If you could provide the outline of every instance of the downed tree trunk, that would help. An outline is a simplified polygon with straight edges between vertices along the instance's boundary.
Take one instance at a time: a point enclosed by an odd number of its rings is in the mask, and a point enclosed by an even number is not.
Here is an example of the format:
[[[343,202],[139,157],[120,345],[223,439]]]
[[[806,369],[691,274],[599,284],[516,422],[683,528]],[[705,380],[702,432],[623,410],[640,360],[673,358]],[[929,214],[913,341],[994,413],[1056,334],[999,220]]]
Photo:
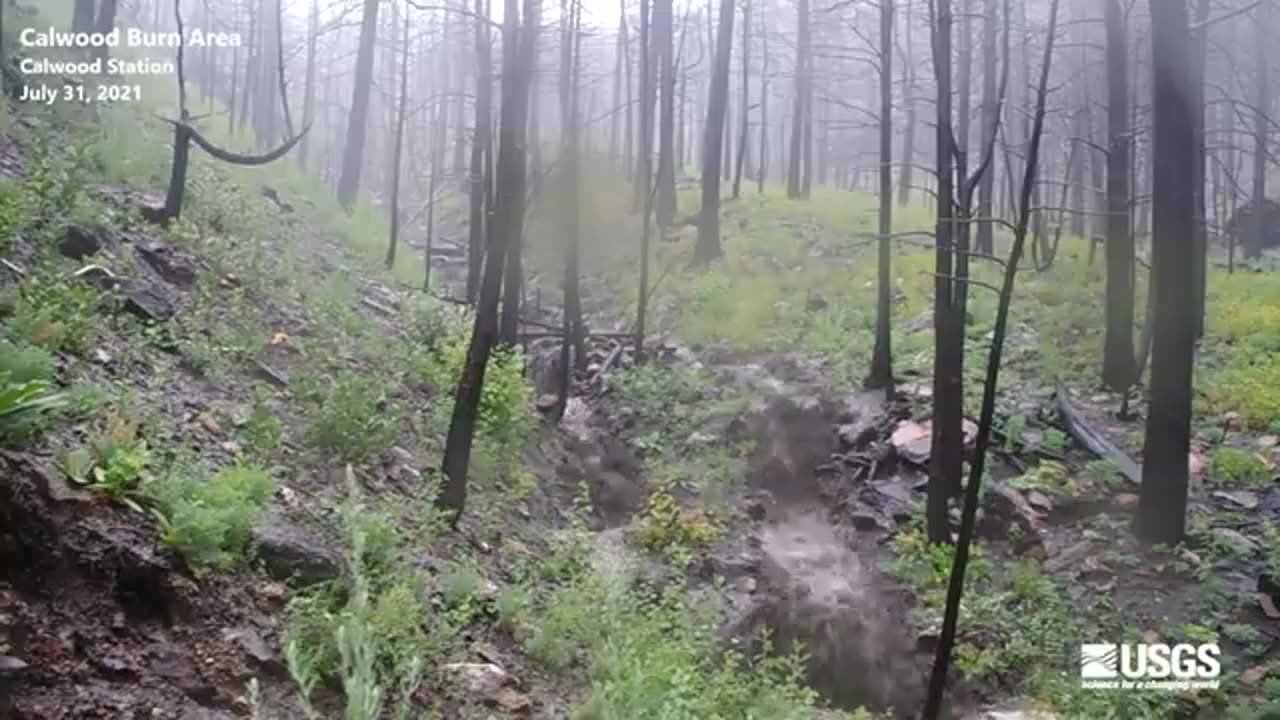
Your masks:
[[[1100,458],[1112,462],[1121,474],[1135,484],[1140,484],[1141,474],[1141,466],[1126,453],[1089,424],[1082,414],[1072,406],[1066,389],[1059,383],[1055,391],[1057,411],[1071,436]]]

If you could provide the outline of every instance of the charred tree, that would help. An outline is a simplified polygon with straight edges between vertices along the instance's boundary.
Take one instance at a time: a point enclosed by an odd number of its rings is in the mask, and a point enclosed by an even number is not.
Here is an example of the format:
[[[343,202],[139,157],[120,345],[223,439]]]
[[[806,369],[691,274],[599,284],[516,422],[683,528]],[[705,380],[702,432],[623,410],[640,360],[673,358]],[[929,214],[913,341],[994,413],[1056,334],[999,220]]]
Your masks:
[[[1154,308],[1149,409],[1145,426],[1143,475],[1134,530],[1140,538],[1151,543],[1177,544],[1185,534],[1195,331],[1192,315],[1196,306],[1192,293],[1173,289],[1195,288],[1194,187],[1195,111],[1187,8],[1184,0],[1151,0],[1154,134],[1152,156],[1154,162],[1152,272],[1159,296]]]
[[[1268,215],[1261,209],[1266,207],[1266,177],[1270,152],[1268,138],[1270,120],[1268,114],[1271,104],[1269,79],[1270,61],[1267,45],[1274,40],[1268,35],[1271,19],[1270,2],[1261,2],[1256,5],[1254,25],[1255,33],[1255,95],[1253,100],[1254,122],[1253,139],[1254,143],[1251,204],[1252,208],[1250,228],[1245,246],[1245,258],[1258,259],[1264,246],[1267,229],[1264,218]]]
[[[809,0],[798,0],[797,9],[797,38],[793,106],[791,122],[790,149],[788,157],[787,198],[796,199],[803,196],[803,174],[808,170],[802,166],[806,154],[804,150],[807,106],[809,75],[808,55],[810,51],[810,31]]]
[[[491,185],[489,181],[489,168],[492,161],[492,144],[490,131],[492,94],[491,57],[488,6],[485,0],[474,0],[474,35],[476,70],[475,75],[475,108],[474,137],[471,147],[469,189],[469,233],[466,293],[469,302],[475,302],[480,291],[482,267],[489,224],[487,211],[492,209],[487,201]]]
[[[218,147],[202,135],[191,123],[191,117],[187,104],[183,47],[179,43],[175,63],[178,94],[179,120],[169,122],[174,126],[174,146],[171,167],[171,173],[164,204],[158,219],[165,222],[180,218],[184,198],[191,144],[193,143],[217,159],[236,165],[249,166],[266,164],[281,158],[291,150],[307,132],[306,128],[270,152],[259,155],[238,154]],[[181,0],[174,0],[173,9],[177,32],[184,33],[184,28],[180,5]]]
[[[410,31],[409,12],[407,7],[403,22],[401,56],[399,79],[400,80],[396,121],[390,161],[391,170],[389,216],[389,239],[387,252],[385,258],[385,266],[389,271],[395,264],[400,226],[400,192],[403,144],[408,101],[408,68]]]
[[[697,238],[693,262],[695,266],[705,265],[721,255],[719,220],[721,157],[725,124],[725,115],[728,98],[734,7],[733,0],[721,0],[716,38],[715,53],[704,133],[701,196],[701,207],[699,212]]]
[[[739,125],[740,129],[739,140],[732,190],[733,200],[740,197],[741,181],[747,158],[749,139],[749,93],[750,27],[751,12],[750,0],[743,0],[742,14],[741,81],[740,110]]]
[[[505,245],[506,252],[502,310],[499,333],[499,342],[506,348],[514,347],[518,340],[520,313],[524,291],[523,234],[517,233],[510,237]],[[509,48],[519,53],[522,60],[528,63],[529,67],[522,71],[528,85],[523,91],[525,100],[520,101],[526,105],[523,111],[525,120],[522,126],[527,134],[528,119],[530,112],[528,105],[537,106],[530,94],[535,84],[537,43],[540,27],[536,19],[526,16],[516,35],[517,42],[507,45],[504,39],[504,56]],[[527,172],[527,158],[522,155],[522,172]]]
[[[892,174],[892,82],[892,74],[894,5],[893,0],[880,0],[880,48],[878,60],[880,105],[879,114],[879,199],[878,226],[879,242],[877,263],[878,279],[875,342],[870,371],[866,381],[867,388],[886,388],[886,398],[893,395],[893,381],[891,345],[892,286],[891,271],[891,219],[893,199]]]
[[[677,202],[675,187],[674,152],[675,75],[672,0],[654,0],[652,12],[653,35],[657,53],[659,77],[658,160],[655,205],[656,221],[659,227],[668,227],[674,222]]]
[[[942,709],[948,672],[957,629],[969,553],[974,533],[983,477],[994,422],[995,402],[1010,307],[1019,264],[1026,241],[1033,186],[1036,182],[1037,164],[1043,129],[1050,68],[1056,32],[1059,0],[1050,0],[1049,22],[1020,196],[1013,246],[1005,264],[991,346],[989,350],[973,459],[966,488],[960,528],[950,573],[942,627],[935,655],[922,720],[937,720]]]
[[[997,87],[996,42],[997,18],[999,13],[997,0],[984,0],[982,31],[983,35],[982,54],[983,77],[982,100],[982,117],[983,135],[981,139],[983,146],[989,145],[992,140],[987,133],[994,133],[999,123],[996,93]],[[977,226],[975,248],[978,253],[993,254],[993,237],[994,224],[990,221],[994,213],[993,208],[995,172],[991,170],[982,176],[978,190],[979,195],[977,215],[980,220]]]
[[[465,507],[467,492],[467,474],[487,365],[498,338],[498,313],[506,248],[519,241],[523,228],[526,178],[524,140],[528,109],[528,97],[535,45],[532,31],[521,43],[520,10],[517,0],[505,0],[503,23],[504,46],[501,89],[498,162],[493,223],[489,230],[489,245],[480,296],[466,358],[456,390],[442,466],[444,486],[435,504],[450,513],[455,526]],[[523,24],[528,28],[536,28],[539,21],[539,0],[525,0]]]
[[[1106,31],[1106,73],[1108,80],[1108,142],[1106,192],[1107,211],[1106,230],[1106,302],[1104,351],[1102,375],[1104,383],[1118,391],[1127,391],[1137,380],[1133,334],[1135,289],[1134,284],[1135,262],[1129,185],[1131,144],[1129,125],[1128,100],[1129,88],[1124,18],[1120,0],[1102,0]]]
[[[352,209],[359,191],[361,174],[364,158],[364,147],[367,131],[367,122],[373,76],[374,46],[377,26],[378,0],[364,0],[360,37],[355,69],[355,79],[351,107],[348,119],[341,174],[339,179],[337,193],[339,202],[348,210]]]
[[[963,342],[963,316],[957,328],[955,304],[954,254],[955,250],[954,157],[956,152],[952,134],[951,39],[953,14],[950,0],[937,0],[931,24],[932,55],[937,88],[936,117],[937,208],[935,238],[935,293],[933,314],[935,337],[933,385],[934,415],[931,430],[931,453],[926,506],[928,539],[933,543],[949,543],[951,539],[948,515],[948,501],[959,489],[963,446],[962,423],[962,368],[954,365],[955,347]]]

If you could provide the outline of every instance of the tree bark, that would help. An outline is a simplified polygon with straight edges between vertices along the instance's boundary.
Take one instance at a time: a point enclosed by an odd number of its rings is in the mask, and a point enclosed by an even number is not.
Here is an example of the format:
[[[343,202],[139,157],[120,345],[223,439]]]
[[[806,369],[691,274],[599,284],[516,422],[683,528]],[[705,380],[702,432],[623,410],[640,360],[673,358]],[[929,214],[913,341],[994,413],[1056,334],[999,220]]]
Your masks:
[[[880,96],[879,123],[879,203],[878,224],[879,242],[877,263],[878,275],[875,341],[870,371],[866,381],[867,388],[886,388],[886,399],[893,396],[893,379],[891,355],[891,316],[892,290],[891,267],[891,219],[893,200],[892,173],[892,97],[893,21],[894,7],[893,0],[880,0],[879,92]]]
[[[506,253],[502,311],[499,332],[499,341],[503,347],[514,347],[518,342],[520,315],[524,289],[523,244],[523,233],[517,233],[507,239],[505,245]],[[522,60],[530,66],[521,70],[526,86],[523,90],[522,111],[524,118],[520,130],[527,139],[530,110],[529,106],[534,104],[530,93],[535,84],[537,45],[540,26],[534,19],[527,16],[516,34],[517,43],[505,47],[517,48]],[[527,173],[527,158],[522,154],[521,171]],[[520,204],[522,217],[524,204],[522,198]],[[522,153],[528,149],[526,145],[520,148]]]
[[[935,80],[937,87],[936,113],[937,215],[936,228],[934,321],[935,337],[933,391],[934,416],[931,432],[931,453],[926,503],[927,534],[931,543],[951,543],[947,503],[959,484],[962,459],[961,418],[957,417],[955,409],[963,399],[961,371],[951,363],[954,345],[961,342],[963,327],[955,328],[954,308],[953,253],[955,248],[953,155],[955,151],[952,139],[951,37],[953,13],[950,0],[937,0],[936,13],[931,31]]]
[[[1153,77],[1154,158],[1152,275],[1160,294],[1155,306],[1150,401],[1145,431],[1143,475],[1134,530],[1145,541],[1172,545],[1182,540],[1185,532],[1195,333],[1191,317],[1195,301],[1189,292],[1168,292],[1169,288],[1194,288],[1195,262],[1194,215],[1195,127],[1187,7],[1183,1],[1151,0]]]
[[[364,147],[367,131],[367,121],[373,72],[374,48],[379,1],[375,0],[364,0],[359,48],[356,60],[354,88],[345,141],[342,169],[338,185],[338,200],[349,212],[354,206],[360,187]]]
[[[677,198],[675,189],[674,152],[674,100],[675,84],[673,48],[673,11],[672,0],[654,0],[652,11],[653,32],[658,58],[660,105],[659,109],[657,186],[655,201],[656,221],[659,227],[668,227],[673,223],[676,213]]]
[[[996,131],[999,119],[996,95],[997,79],[996,48],[996,35],[998,10],[999,6],[997,0],[984,0],[982,61],[983,67],[982,126],[981,146],[986,147],[991,141],[991,134]],[[981,178],[978,190],[979,196],[977,215],[980,219],[976,234],[976,252],[992,255],[994,249],[993,238],[994,225],[989,221],[993,216],[995,169],[994,164]]]
[[[789,164],[787,183],[787,197],[793,199],[801,198],[803,192],[802,163],[805,155],[803,147],[804,139],[808,73],[807,57],[809,50],[809,0],[798,0],[797,9],[797,38],[793,106],[791,125]]]
[[[1251,227],[1245,247],[1245,258],[1258,259],[1265,244],[1266,222],[1266,178],[1269,150],[1268,135],[1269,129],[1268,114],[1271,104],[1269,80],[1270,60],[1266,45],[1274,40],[1269,36],[1270,16],[1269,2],[1262,2],[1257,6],[1254,24],[1255,30],[1255,57],[1254,142]]]
[[[721,255],[719,220],[721,156],[723,149],[724,121],[728,95],[734,10],[733,0],[721,0],[720,4],[715,57],[708,100],[707,119],[704,130],[701,205],[693,264],[697,266],[705,265]]]
[[[1106,30],[1106,73],[1108,80],[1108,123],[1106,255],[1106,314],[1102,379],[1108,386],[1117,391],[1128,390],[1138,380],[1134,360],[1134,250],[1129,186],[1131,143],[1129,130],[1128,97],[1129,91],[1125,26],[1120,0],[1102,0]]]
[[[739,125],[740,129],[738,150],[733,181],[732,194],[733,199],[740,198],[741,181],[747,157],[749,138],[749,91],[750,29],[750,0],[743,0],[742,14],[741,81],[740,110]]]
[[[474,0],[474,37],[476,60],[475,85],[475,120],[470,162],[468,268],[466,290],[468,301],[476,301],[481,288],[481,271],[484,260],[486,238],[490,233],[487,212],[492,210],[491,204],[487,202],[491,186],[489,168],[492,161],[492,143],[490,134],[492,91],[490,40],[488,7],[485,0]]]
[[[390,229],[388,248],[385,259],[385,267],[390,271],[395,264],[400,226],[400,189],[405,122],[407,114],[408,90],[409,29],[410,25],[407,9],[403,22],[401,54],[399,96],[394,139],[390,161],[391,170],[389,216]]]
[[[518,241],[523,228],[525,187],[525,164],[524,139],[527,125],[529,74],[532,70],[534,44],[532,31],[526,42],[520,44],[518,0],[504,0],[504,46],[502,76],[502,96],[495,213],[489,236],[490,247],[467,356],[456,391],[442,464],[444,486],[435,503],[442,509],[453,513],[452,521],[455,526],[465,507],[467,492],[467,474],[487,365],[498,336],[498,312],[506,247]],[[537,28],[540,0],[524,0],[524,23],[527,28]]]

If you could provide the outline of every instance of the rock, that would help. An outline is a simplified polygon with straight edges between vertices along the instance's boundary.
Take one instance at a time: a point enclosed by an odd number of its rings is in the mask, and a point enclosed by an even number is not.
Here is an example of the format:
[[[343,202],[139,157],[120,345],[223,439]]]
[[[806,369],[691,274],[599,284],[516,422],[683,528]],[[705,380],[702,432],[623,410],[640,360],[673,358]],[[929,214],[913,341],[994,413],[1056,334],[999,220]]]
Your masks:
[[[100,348],[94,348],[91,352],[91,358],[93,362],[102,365],[109,365],[112,361],[111,355],[106,351]]]
[[[1019,552],[1026,552],[1035,549],[1043,551],[1043,541],[1039,532],[1041,517],[1020,493],[1005,486],[995,485],[987,495],[983,508],[984,516],[980,525],[980,533],[987,537],[1009,538],[1011,527],[1018,526],[1021,536],[1018,545]]]
[[[58,246],[60,254],[72,259],[79,260],[98,254],[104,246],[105,233],[101,230],[75,225],[68,225]]]
[[[484,663],[447,663],[440,668],[443,673],[463,685],[468,693],[483,700],[493,700],[503,688],[516,683],[515,678],[495,663]]]
[[[321,582],[337,577],[341,569],[341,559],[326,544],[324,540],[311,531],[295,524],[275,512],[264,516],[252,529],[252,542],[270,575],[277,580],[284,581],[294,578],[305,584]]]
[[[93,660],[94,666],[105,676],[114,680],[130,680],[137,677],[137,671],[125,656],[115,653],[111,653]]]
[[[186,289],[192,286],[196,278],[196,262],[194,256],[189,253],[153,239],[148,238],[140,242],[135,240],[134,247],[140,257],[166,281],[176,286]]]
[[[533,704],[531,699],[526,695],[511,688],[502,688],[492,699],[492,704],[505,713],[510,714],[525,714],[532,710]]]
[[[250,628],[227,628],[222,632],[223,640],[233,644],[241,650],[257,667],[272,673],[282,672],[285,668],[280,662],[277,654],[261,636],[258,632]]]
[[[0,655],[0,678],[15,677],[27,669],[29,664],[20,659],[12,656],[4,655]]]
[[[1251,510],[1256,508],[1259,503],[1259,499],[1256,493],[1248,491],[1215,491],[1212,496],[1216,499],[1223,500],[1246,510]]]
[[[868,510],[855,511],[850,516],[850,521],[857,530],[862,531],[869,531],[885,528],[889,525],[882,520],[878,514]]]
[[[1127,512],[1131,512],[1137,509],[1140,499],[1138,495],[1133,493],[1120,493],[1113,497],[1113,503],[1117,509]]]
[[[158,322],[170,319],[176,311],[169,299],[154,287],[131,282],[125,292],[125,300],[124,309],[143,320]]]
[[[846,449],[863,447],[873,441],[876,435],[876,428],[874,424],[869,422],[851,422],[840,425],[836,428],[837,436],[842,446]]]
[[[928,462],[931,451],[931,423],[927,421],[923,424],[908,420],[903,420],[898,425],[891,436],[891,442],[899,457],[908,462],[918,465],[923,465]]]
[[[211,434],[216,435],[221,435],[223,431],[219,423],[214,418],[206,414],[200,416],[199,421],[200,425]]]
[[[278,388],[283,389],[288,388],[288,377],[283,373],[273,368],[258,360],[254,360],[252,371],[254,376],[259,378]]]
[[[1237,552],[1243,555],[1250,555],[1258,549],[1258,543],[1244,535],[1238,531],[1230,528],[1214,528],[1212,531],[1213,538],[1217,541],[1229,545]]]
[[[557,395],[550,393],[545,393],[538,396],[536,403],[537,410],[544,413],[549,412],[558,405],[559,399]]]
[[[1036,490],[1032,490],[1026,493],[1026,498],[1029,504],[1035,509],[1043,512],[1047,512],[1053,509],[1054,505],[1053,501],[1046,495]]]

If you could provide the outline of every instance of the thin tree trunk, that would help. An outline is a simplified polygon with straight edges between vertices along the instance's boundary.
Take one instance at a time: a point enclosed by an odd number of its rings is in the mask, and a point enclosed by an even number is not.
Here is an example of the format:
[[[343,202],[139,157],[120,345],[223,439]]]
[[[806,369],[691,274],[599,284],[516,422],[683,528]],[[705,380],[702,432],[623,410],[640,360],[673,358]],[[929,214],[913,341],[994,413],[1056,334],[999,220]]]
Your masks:
[[[1129,188],[1131,143],[1129,134],[1127,97],[1129,92],[1125,26],[1119,0],[1102,0],[1106,30],[1106,73],[1108,80],[1108,123],[1106,256],[1106,315],[1102,379],[1110,388],[1125,392],[1137,381],[1134,359],[1133,331],[1134,311],[1134,246],[1131,232],[1131,212]]]
[[[400,189],[403,142],[408,100],[408,78],[409,34],[410,24],[407,10],[403,23],[398,107],[391,161],[390,202],[390,234],[388,248],[385,259],[385,266],[389,271],[395,264],[400,226]]]
[[[893,21],[894,7],[893,0],[880,0],[880,42],[879,63],[880,97],[879,120],[879,201],[878,225],[879,241],[877,264],[878,274],[875,342],[870,371],[865,384],[870,388],[885,388],[887,399],[893,396],[893,379],[891,355],[891,313],[892,291],[891,268],[891,224],[893,197],[892,176],[892,97]]]
[[[659,109],[657,186],[655,202],[656,220],[659,227],[668,227],[674,222],[677,200],[675,188],[674,153],[674,95],[676,78],[674,74],[673,39],[673,8],[671,0],[654,0],[652,20],[658,59],[660,105]]]
[[[787,197],[793,199],[802,197],[803,150],[807,89],[807,76],[808,66],[806,58],[809,47],[809,0],[798,0],[797,9],[797,44],[794,87],[793,108],[791,123],[789,162],[787,182]]]
[[[484,0],[474,0],[475,15],[474,28],[476,63],[475,81],[476,89],[474,136],[471,149],[470,168],[468,270],[466,290],[468,300],[475,302],[481,290],[481,272],[486,246],[486,238],[492,233],[487,212],[493,209],[490,199],[491,182],[492,144],[490,132],[492,87],[488,6]]]
[[[502,311],[499,332],[499,342],[505,347],[514,347],[518,340],[520,316],[524,288],[523,245],[523,233],[516,233],[505,241],[506,253]],[[526,87],[522,89],[521,109],[523,120],[517,131],[527,132],[528,122],[532,100],[530,96],[536,71],[537,43],[540,27],[535,18],[526,16],[515,36],[516,43],[504,46],[504,55],[509,47],[520,54],[521,59],[529,65],[520,72]],[[521,172],[526,172],[527,158],[521,153]],[[521,197],[520,205],[522,216],[524,204]]]
[[[378,6],[378,0],[365,0],[364,4],[359,48],[356,61],[354,89],[345,142],[342,169],[338,185],[338,200],[348,210],[353,208],[359,191],[361,174],[364,158],[363,153],[367,130],[367,120],[372,82],[374,53]]]
[[[516,50],[520,34],[517,0],[506,0],[504,11],[504,46],[508,51],[503,53],[501,118],[495,215],[489,238],[490,244],[480,297],[466,359],[456,391],[442,465],[444,486],[436,501],[439,507],[452,513],[455,526],[465,506],[468,468],[488,361],[498,337],[498,312],[506,247],[519,241],[523,228],[525,185],[525,164],[523,141],[527,124],[529,75],[532,69],[534,44],[532,36]],[[525,0],[524,23],[527,28],[537,28],[540,0]]]
[[[693,264],[698,266],[705,265],[721,255],[719,221],[721,153],[723,149],[724,118],[728,98],[734,7],[733,0],[721,0],[720,4],[715,59],[712,74],[703,145],[703,155],[701,205]]]
[[[740,195],[741,181],[747,156],[749,137],[749,91],[750,29],[750,0],[744,0],[742,11],[743,24],[742,28],[741,67],[740,132],[735,174],[733,180],[732,198],[737,199]]]
[[[1261,2],[1255,10],[1255,55],[1254,142],[1251,227],[1245,249],[1245,258],[1258,259],[1265,244],[1267,207],[1266,188],[1267,159],[1270,151],[1268,142],[1269,122],[1268,112],[1271,106],[1269,78],[1270,63],[1266,45],[1275,40],[1269,35],[1270,15],[1269,3]]]
[[[760,24],[761,52],[760,97],[761,114],[759,140],[759,158],[757,178],[757,190],[759,194],[764,194],[764,186],[767,180],[769,161],[768,146],[768,87],[769,65],[768,32],[768,25],[763,20]]]

